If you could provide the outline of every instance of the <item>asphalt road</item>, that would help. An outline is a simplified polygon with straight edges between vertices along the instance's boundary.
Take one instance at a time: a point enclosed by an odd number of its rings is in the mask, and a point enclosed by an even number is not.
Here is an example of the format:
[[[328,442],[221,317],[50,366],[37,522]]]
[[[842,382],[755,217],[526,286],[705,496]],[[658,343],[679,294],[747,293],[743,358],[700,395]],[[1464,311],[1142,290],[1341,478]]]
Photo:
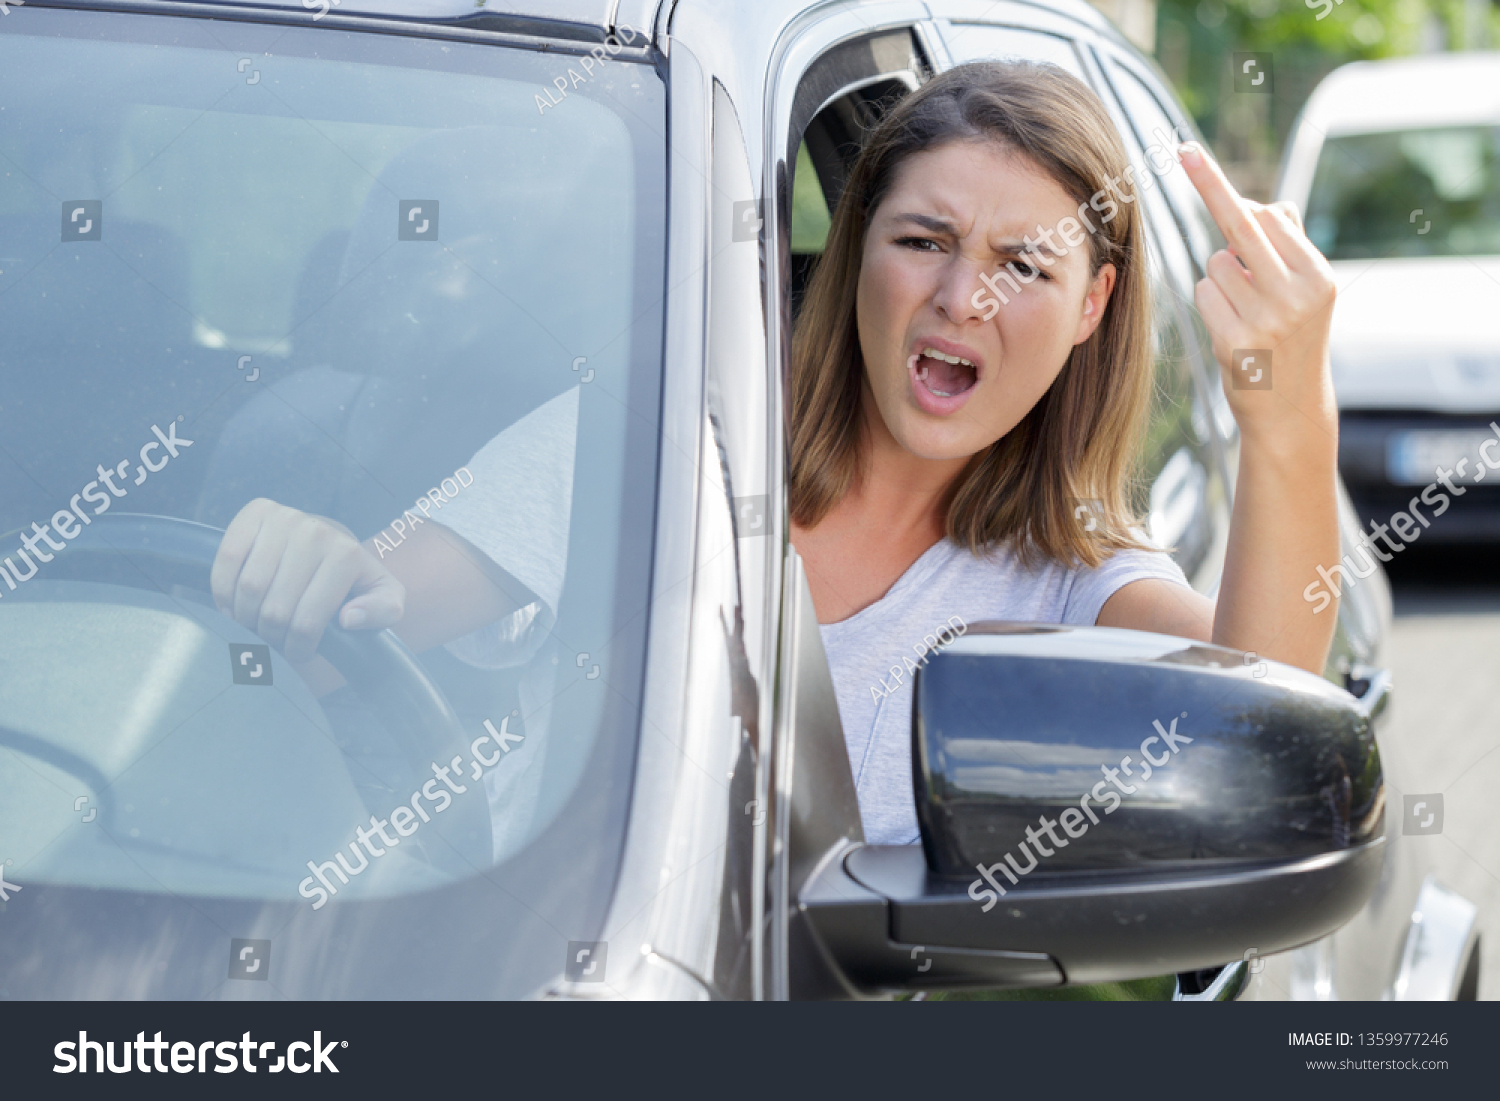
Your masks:
[[[1500,547],[1452,548],[1412,545],[1387,567],[1394,594],[1395,616],[1385,658],[1394,678],[1391,719],[1394,736],[1383,739],[1382,750],[1395,766],[1394,753],[1401,753],[1400,765],[1416,782],[1415,791],[1443,793],[1444,818],[1442,835],[1420,839],[1431,846],[1437,871],[1445,883],[1479,905],[1483,941],[1479,997],[1500,1001]]]

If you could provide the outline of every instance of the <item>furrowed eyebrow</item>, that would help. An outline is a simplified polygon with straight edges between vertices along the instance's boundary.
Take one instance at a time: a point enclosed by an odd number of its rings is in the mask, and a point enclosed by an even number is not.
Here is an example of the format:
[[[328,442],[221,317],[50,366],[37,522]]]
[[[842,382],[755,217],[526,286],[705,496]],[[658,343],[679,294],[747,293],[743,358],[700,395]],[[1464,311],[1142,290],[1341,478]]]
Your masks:
[[[931,232],[939,233],[957,237],[958,233],[955,225],[944,219],[918,213],[903,213],[895,216],[895,221],[912,223]]]
[[[1045,253],[1061,258],[1066,255],[1066,250],[1060,250],[1039,240],[1030,242],[1021,241],[1004,241],[992,244],[994,251],[1007,254],[1024,255],[1034,255]]]
[[[1059,249],[1040,239],[1030,242],[1020,239],[1014,239],[992,243],[991,248],[997,253],[1020,256],[1046,253],[1060,258],[1066,255],[1067,250]],[[958,238],[959,234],[954,223],[939,217],[913,212],[905,212],[894,216],[894,221],[913,224],[930,232]]]

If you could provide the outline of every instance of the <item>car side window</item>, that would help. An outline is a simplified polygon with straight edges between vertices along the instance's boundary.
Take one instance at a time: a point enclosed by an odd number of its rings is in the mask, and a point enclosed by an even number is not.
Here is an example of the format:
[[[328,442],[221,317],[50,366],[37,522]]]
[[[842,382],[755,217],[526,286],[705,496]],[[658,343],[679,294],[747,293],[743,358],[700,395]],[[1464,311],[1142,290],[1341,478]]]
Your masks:
[[[1195,379],[1195,335],[1173,293],[1159,276],[1153,279],[1153,396],[1141,461],[1148,488],[1139,506],[1147,518],[1147,532],[1155,543],[1170,548],[1176,561],[1197,589],[1211,588],[1220,566],[1211,547],[1215,513],[1223,513],[1217,530],[1226,528],[1228,502],[1222,468],[1214,451],[1210,418]]]
[[[1195,210],[1204,208],[1168,146],[1173,134],[1153,97],[1149,102],[1121,99],[1114,104],[1121,110],[1122,136],[1141,185],[1136,189],[1148,244],[1153,316],[1154,391],[1142,468],[1150,493],[1141,503],[1152,539],[1174,549],[1174,556],[1197,588],[1212,588],[1222,564],[1222,549],[1210,546],[1215,514],[1229,509],[1228,471],[1223,442],[1233,438],[1235,428],[1207,333],[1193,306],[1193,287],[1199,270],[1182,227],[1195,224]],[[1198,207],[1182,209],[1184,186]]]
[[[797,313],[814,265],[824,249],[842,187],[866,136],[892,104],[918,84],[918,72],[914,67],[865,79],[824,105],[808,123],[799,142],[792,183],[790,240],[793,314]]]
[[[820,255],[824,248],[831,225],[831,210],[812,160],[805,137],[798,149],[792,198],[791,232],[791,251],[794,256]]]
[[[1123,135],[1132,160],[1137,166],[1137,178],[1150,179],[1152,186],[1141,189],[1143,211],[1152,246],[1153,283],[1159,302],[1157,314],[1174,300],[1187,351],[1198,361],[1198,384],[1219,436],[1231,445],[1237,437],[1237,428],[1224,393],[1222,377],[1213,353],[1209,336],[1195,308],[1194,287],[1203,272],[1208,255],[1193,252],[1193,234],[1185,229],[1207,220],[1212,232],[1201,235],[1200,247],[1215,250],[1224,243],[1186,174],[1162,148],[1162,139],[1150,136],[1163,132],[1164,122],[1147,131],[1148,139],[1140,139],[1142,123],[1130,102],[1125,102],[1123,109],[1132,129]],[[1157,174],[1155,167],[1166,163],[1167,171]]]
[[[1073,40],[1041,31],[979,24],[952,23],[944,26],[944,38],[955,60],[959,62],[987,59],[1015,59],[1050,62],[1059,66],[1087,83],[1088,79]]]
[[[1141,148],[1145,151],[1152,169],[1174,155],[1176,144],[1197,137],[1191,124],[1167,109],[1158,95],[1133,71],[1112,55],[1100,60],[1106,78],[1118,97]],[[1185,173],[1174,168],[1158,174],[1161,185],[1169,197],[1179,225],[1178,230],[1185,240],[1198,271],[1203,271],[1209,256],[1224,246],[1223,238],[1201,198]]]

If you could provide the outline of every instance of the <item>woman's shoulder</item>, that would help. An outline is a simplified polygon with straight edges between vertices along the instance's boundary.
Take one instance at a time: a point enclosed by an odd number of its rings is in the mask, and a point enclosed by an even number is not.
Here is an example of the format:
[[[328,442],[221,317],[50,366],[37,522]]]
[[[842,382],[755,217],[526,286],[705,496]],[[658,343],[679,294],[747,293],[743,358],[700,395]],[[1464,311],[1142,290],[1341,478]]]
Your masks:
[[[1182,577],[1182,572],[1169,551],[1153,543],[1143,531],[1132,532],[1140,542],[1139,546],[1110,549],[1099,565],[1092,567],[1080,564],[1078,569],[1092,573],[1116,574],[1137,572],[1156,576],[1160,575]]]
[[[1168,552],[1146,542],[1141,547],[1112,549],[1096,566],[1080,561],[1064,562],[1035,553],[1025,554],[1013,545],[1003,545],[977,553],[965,547],[954,545],[940,571],[951,598],[961,595],[964,604],[981,610],[988,618],[1092,625],[1104,603],[1123,586],[1142,579],[1160,579],[1187,586],[1187,578]]]
[[[1169,552],[1151,542],[1144,532],[1134,531],[1139,547],[1101,548],[1101,559],[1096,566],[1078,559],[1067,561],[1047,556],[1038,550],[1026,551],[1013,541],[975,551],[945,538],[943,544],[946,554],[942,567],[979,574],[1012,576],[1027,575],[1038,578],[1061,576],[1072,578],[1096,575],[1142,572],[1155,576],[1182,574]]]

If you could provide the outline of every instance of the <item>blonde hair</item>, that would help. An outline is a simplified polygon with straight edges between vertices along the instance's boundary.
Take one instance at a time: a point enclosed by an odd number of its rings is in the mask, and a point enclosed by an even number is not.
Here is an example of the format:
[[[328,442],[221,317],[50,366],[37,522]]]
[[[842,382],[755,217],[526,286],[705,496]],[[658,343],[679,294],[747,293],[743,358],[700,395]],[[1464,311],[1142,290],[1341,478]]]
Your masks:
[[[993,142],[1025,156],[1081,205],[1093,200],[1095,213],[1129,163],[1126,152],[1101,102],[1085,85],[1057,66],[1030,62],[976,62],[952,68],[897,103],[868,136],[841,193],[825,248],[810,281],[793,339],[791,377],[791,514],[801,527],[814,527],[856,482],[861,473],[863,361],[857,332],[856,299],[865,232],[902,163],[915,154],[957,141]],[[1096,566],[1115,549],[1140,546],[1129,501],[1144,420],[1152,392],[1150,308],[1142,221],[1136,203],[1110,200],[1114,215],[1090,221],[1091,274],[1108,262],[1116,267],[1116,281],[1102,320],[1088,340],[1074,347],[1053,384],[1012,431],[974,456],[952,487],[946,518],[946,536],[978,555],[1009,542],[1026,562],[1041,556],[1066,564]],[[1078,509],[1084,499],[1103,506],[1088,532]]]

